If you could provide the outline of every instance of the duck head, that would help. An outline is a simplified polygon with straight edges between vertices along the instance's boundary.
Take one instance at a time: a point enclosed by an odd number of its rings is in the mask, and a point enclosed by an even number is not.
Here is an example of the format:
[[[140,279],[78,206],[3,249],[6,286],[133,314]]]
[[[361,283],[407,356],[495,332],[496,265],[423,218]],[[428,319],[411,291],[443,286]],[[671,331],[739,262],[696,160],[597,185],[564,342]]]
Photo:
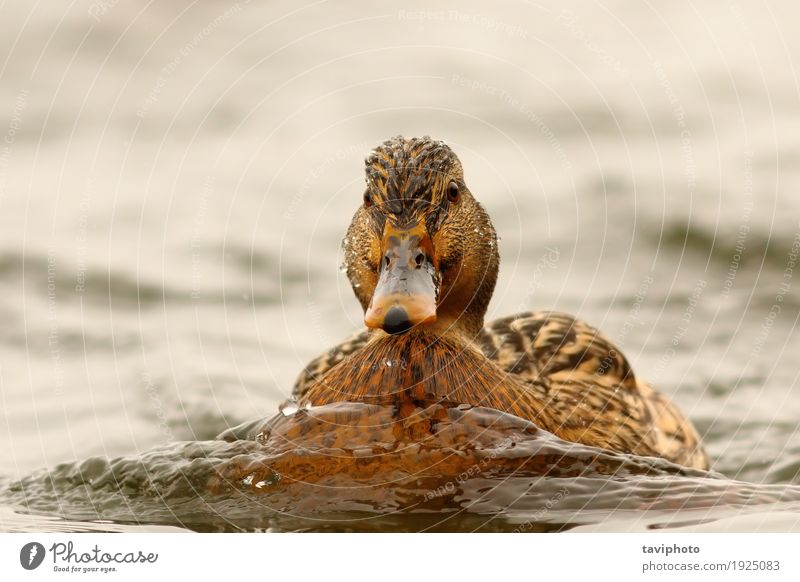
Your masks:
[[[496,233],[485,210],[474,198],[464,182],[462,166],[454,152],[444,143],[427,137],[407,139],[399,136],[380,144],[366,157],[366,189],[343,242],[346,271],[355,294],[363,308],[367,327],[395,334],[424,330],[437,332],[456,331],[474,334],[479,333],[496,281],[499,263]]]

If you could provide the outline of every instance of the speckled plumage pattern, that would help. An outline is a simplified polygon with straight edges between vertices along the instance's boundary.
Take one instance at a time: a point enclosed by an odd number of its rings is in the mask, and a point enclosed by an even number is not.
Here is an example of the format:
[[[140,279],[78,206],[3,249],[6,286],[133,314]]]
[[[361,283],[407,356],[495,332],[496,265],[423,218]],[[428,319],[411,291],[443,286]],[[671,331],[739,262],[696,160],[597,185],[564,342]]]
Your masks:
[[[491,407],[520,416],[566,440],[644,456],[658,456],[688,467],[704,469],[709,465],[695,429],[666,398],[636,378],[626,359],[604,336],[587,324],[560,312],[533,312],[500,319],[486,325],[476,344],[446,349],[427,338],[421,340],[421,348],[409,346],[409,335],[402,338],[396,352],[363,348],[383,343],[379,333],[364,330],[309,363],[296,382],[294,396],[302,403],[318,405],[341,401],[395,403],[403,402],[398,386],[406,384],[410,398],[418,405],[444,401]],[[424,364],[416,374],[406,378],[397,377],[408,371],[410,361],[419,358]],[[491,366],[476,363],[474,347],[479,348]],[[444,388],[433,384],[445,369],[449,374]],[[386,365],[387,361],[395,362],[394,376]]]
[[[366,160],[367,192],[364,205],[355,215],[344,242],[349,276],[357,297],[365,310],[374,289],[380,262],[374,256],[384,220],[425,223],[434,241],[444,289],[437,306],[437,325],[421,327],[393,337],[380,330],[361,331],[309,363],[296,382],[293,397],[302,405],[320,405],[349,401],[393,405],[401,416],[411,414],[433,404],[487,406],[528,420],[566,440],[637,455],[661,457],[685,466],[706,469],[709,462],[694,428],[664,396],[636,378],[624,355],[593,327],[568,315],[554,312],[523,313],[484,324],[482,319],[495,284],[499,259],[494,231],[488,216],[464,185],[461,165],[449,146],[426,138],[407,140],[399,136],[380,145]],[[448,203],[442,189],[453,180],[460,185],[461,199]]]
[[[365,160],[368,194],[378,213],[378,218],[388,215],[401,224],[411,222],[421,217],[431,232],[436,231],[446,216],[447,206],[438,201],[435,193],[443,191],[446,183],[454,177],[462,175],[461,164],[450,148],[443,142],[424,138],[412,138],[408,140],[394,138],[386,141],[372,151]],[[383,226],[380,219],[376,224]]]
[[[630,433],[629,442],[642,441],[630,451],[638,454],[659,456],[686,466],[708,469],[708,459],[693,426],[668,399],[637,378],[624,355],[600,332],[586,323],[566,314],[555,312],[530,312],[495,320],[489,324],[480,339],[483,353],[507,371],[534,385],[534,379],[547,386],[543,403],[556,422],[552,431],[565,440],[597,445],[616,450],[622,450],[613,444],[615,432]]]

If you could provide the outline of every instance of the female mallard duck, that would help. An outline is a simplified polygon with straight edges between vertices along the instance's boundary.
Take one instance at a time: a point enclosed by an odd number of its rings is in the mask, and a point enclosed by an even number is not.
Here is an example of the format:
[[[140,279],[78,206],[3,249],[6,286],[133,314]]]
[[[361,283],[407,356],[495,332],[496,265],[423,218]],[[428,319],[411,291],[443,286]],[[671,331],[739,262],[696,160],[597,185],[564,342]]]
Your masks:
[[[496,233],[485,210],[465,186],[461,162],[445,143],[427,138],[395,137],[378,146],[366,159],[366,190],[344,240],[346,271],[355,294],[364,309],[366,329],[311,362],[297,380],[293,395],[300,407],[346,401],[388,404],[403,418],[431,404],[485,406],[529,420],[565,440],[636,455],[657,456],[688,467],[706,469],[709,463],[693,425],[662,395],[636,378],[626,358],[596,329],[568,315],[552,312],[530,312],[499,319],[484,326],[484,317],[497,279],[499,261]]]

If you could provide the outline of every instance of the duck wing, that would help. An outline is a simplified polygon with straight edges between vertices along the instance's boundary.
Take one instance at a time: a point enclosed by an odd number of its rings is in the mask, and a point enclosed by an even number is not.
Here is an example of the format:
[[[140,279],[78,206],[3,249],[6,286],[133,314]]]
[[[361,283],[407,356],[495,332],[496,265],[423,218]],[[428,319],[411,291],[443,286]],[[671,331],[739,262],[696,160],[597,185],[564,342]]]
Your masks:
[[[588,375],[603,376],[618,384],[635,389],[636,380],[627,359],[605,336],[592,326],[565,313],[545,311],[523,313],[495,320],[485,327],[479,341],[482,350],[487,357],[510,373],[533,378],[551,376],[560,372],[581,372]]]
[[[627,359],[613,343],[594,327],[567,314],[556,312],[543,311],[524,313],[496,320],[486,326],[477,342],[486,356],[507,372],[516,376],[537,392],[550,421],[547,428],[563,439],[646,456],[659,456],[685,466],[707,469],[708,461],[695,428],[667,398],[636,377]]]

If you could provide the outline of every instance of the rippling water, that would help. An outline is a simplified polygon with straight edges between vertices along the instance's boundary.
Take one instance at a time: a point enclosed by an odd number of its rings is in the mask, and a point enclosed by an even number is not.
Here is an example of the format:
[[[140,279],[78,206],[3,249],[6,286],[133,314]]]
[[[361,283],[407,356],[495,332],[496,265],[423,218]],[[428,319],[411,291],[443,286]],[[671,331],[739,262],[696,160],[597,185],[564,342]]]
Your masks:
[[[501,276],[489,317],[532,308],[572,312],[596,325],[624,349],[638,374],[675,399],[703,433],[718,476],[708,481],[767,496],[757,509],[736,502],[713,512],[720,529],[796,529],[793,484],[800,484],[798,365],[800,298],[795,261],[800,247],[800,87],[794,55],[800,54],[800,40],[791,28],[799,13],[794,3],[699,2],[658,7],[619,2],[604,7],[573,3],[460,3],[439,11],[390,4],[172,2],[155,4],[99,1],[31,6],[20,2],[0,7],[0,409],[0,474],[5,483],[27,483],[33,496],[6,490],[0,521],[6,529],[67,528],[127,529],[132,523],[200,529],[344,527],[329,513],[316,525],[252,514],[251,496],[225,498],[218,513],[191,499],[139,495],[141,461],[160,468],[165,478],[195,458],[229,459],[243,446],[209,441],[232,425],[273,414],[305,362],[361,325],[360,310],[339,270],[339,240],[361,195],[363,155],[376,143],[395,133],[428,134],[449,141],[462,159],[470,188],[488,209],[501,236]],[[563,505],[540,523],[595,528],[678,527],[707,519],[688,507],[669,514],[607,506]],[[461,513],[455,529],[515,529],[538,515],[546,496],[488,522],[484,516],[501,506],[501,494],[479,511]],[[119,470],[131,475],[133,491],[100,491],[101,513],[73,475],[84,466],[100,475]],[[360,519],[358,527],[417,529],[438,526],[440,517],[422,515]],[[506,478],[502,494],[520,497],[527,482]],[[54,497],[43,484],[51,473],[64,491]],[[607,494],[616,501],[640,487],[633,477],[627,489]],[[38,517],[55,511],[65,522]]]
[[[8,484],[4,495],[12,505],[25,507],[39,526],[36,515],[54,512],[75,520],[103,520],[95,527],[112,529],[120,524],[178,525],[197,530],[346,531],[559,531],[622,516],[635,523],[643,518],[650,529],[710,522],[733,514],[745,516],[779,508],[783,514],[800,517],[800,486],[758,485],[728,480],[717,474],[687,469],[656,458],[639,458],[563,441],[528,422],[491,409],[434,405],[400,420],[394,407],[341,403],[283,413],[227,431],[221,440],[173,443],[136,456],[109,460],[99,457],[64,464]]]

